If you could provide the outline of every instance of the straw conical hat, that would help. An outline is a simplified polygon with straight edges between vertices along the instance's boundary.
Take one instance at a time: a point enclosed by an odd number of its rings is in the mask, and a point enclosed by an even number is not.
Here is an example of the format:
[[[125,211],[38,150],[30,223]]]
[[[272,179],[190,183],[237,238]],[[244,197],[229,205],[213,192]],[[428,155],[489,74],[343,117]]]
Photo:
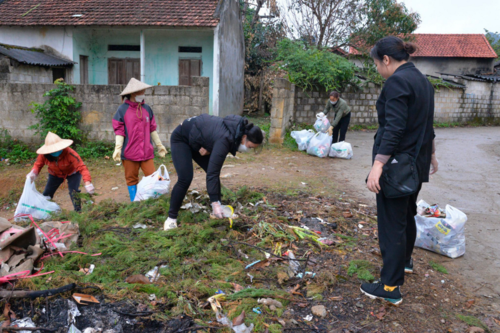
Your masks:
[[[124,89],[120,95],[122,96],[130,94],[144,90],[148,88],[151,88],[152,86],[142,82],[134,78],[131,78],[125,89]]]
[[[51,132],[49,132],[46,137],[45,142],[45,143],[41,148],[37,150],[37,154],[43,155],[46,154],[50,154],[64,149],[72,145],[74,141],[70,140],[62,139],[57,135]]]

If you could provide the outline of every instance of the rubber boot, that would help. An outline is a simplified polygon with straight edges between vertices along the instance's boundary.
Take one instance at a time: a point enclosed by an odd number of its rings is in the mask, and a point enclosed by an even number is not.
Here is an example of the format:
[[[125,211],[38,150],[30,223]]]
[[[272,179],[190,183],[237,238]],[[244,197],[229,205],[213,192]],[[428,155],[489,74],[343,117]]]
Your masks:
[[[137,190],[137,185],[131,185],[133,186],[128,186],[129,195],[130,195],[131,202],[133,202],[135,198]]]

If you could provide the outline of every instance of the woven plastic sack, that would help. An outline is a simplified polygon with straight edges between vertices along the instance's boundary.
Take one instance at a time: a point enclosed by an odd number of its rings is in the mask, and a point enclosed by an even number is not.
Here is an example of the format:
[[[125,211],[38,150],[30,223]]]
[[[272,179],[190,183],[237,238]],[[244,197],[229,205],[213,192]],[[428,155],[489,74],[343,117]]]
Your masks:
[[[303,130],[299,131],[292,131],[291,133],[291,137],[295,139],[297,144],[298,144],[298,149],[301,151],[305,151],[311,138],[314,136],[315,132],[312,130]]]
[[[160,196],[169,192],[170,186],[170,180],[169,176],[168,171],[165,165],[161,165],[158,170],[149,176],[144,176],[137,186],[137,192],[134,201],[139,201],[146,200],[150,198],[156,198]]]
[[[447,204],[445,211],[446,211],[446,218],[425,217],[417,214],[415,218],[417,229],[417,237],[415,246],[432,251],[451,258],[456,258],[465,254],[465,224],[467,221],[467,215],[457,209]],[[422,200],[418,205],[426,204]]]
[[[326,133],[319,132],[314,135],[309,142],[307,149],[308,154],[323,158],[328,156],[332,142],[332,137]]]
[[[54,202],[52,202],[46,197],[37,191],[35,183],[28,178],[27,177],[25,184],[23,192],[17,206],[14,216],[23,215],[23,214],[30,215],[35,219],[48,219],[51,213],[59,212],[61,210],[58,204]],[[16,217],[15,220],[18,221],[28,217]]]
[[[330,127],[331,126],[329,121],[327,117],[326,116],[321,114],[318,114],[316,115],[317,119],[314,125],[314,128],[319,132],[321,132],[326,133]]]
[[[329,155],[330,157],[346,159],[351,159],[353,156],[353,152],[351,144],[343,141],[344,142],[340,142],[332,144]]]

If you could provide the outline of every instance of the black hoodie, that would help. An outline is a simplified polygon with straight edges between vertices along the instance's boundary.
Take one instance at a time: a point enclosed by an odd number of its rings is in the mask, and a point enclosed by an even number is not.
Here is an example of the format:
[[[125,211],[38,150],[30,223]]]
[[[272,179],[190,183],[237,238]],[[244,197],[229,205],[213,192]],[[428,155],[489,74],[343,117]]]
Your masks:
[[[235,155],[241,142],[244,130],[243,117],[235,115],[230,115],[223,118],[204,114],[195,118],[189,134],[189,145],[194,151],[198,151],[203,148],[210,152],[210,158],[207,170],[206,183],[211,202],[220,201],[220,173],[223,165],[228,153]]]

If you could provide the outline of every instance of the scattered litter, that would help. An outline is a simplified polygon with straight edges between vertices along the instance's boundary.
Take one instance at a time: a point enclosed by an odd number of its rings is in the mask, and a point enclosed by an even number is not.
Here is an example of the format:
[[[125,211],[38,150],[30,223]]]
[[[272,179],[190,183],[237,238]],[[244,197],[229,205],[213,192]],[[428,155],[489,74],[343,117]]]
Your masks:
[[[79,304],[83,305],[87,305],[87,303],[94,303],[98,304],[100,303],[94,296],[90,295],[82,294],[78,293],[74,293],[72,296],[75,301]]]
[[[269,306],[273,305],[277,308],[281,308],[283,307],[282,303],[278,301],[271,298],[266,298],[262,299],[258,299],[257,303],[262,304]]]
[[[255,307],[257,308],[253,308],[252,311],[258,314],[262,314],[262,310],[261,312],[260,307]]]
[[[119,187],[114,187],[110,190],[115,191],[119,189]]]
[[[78,271],[80,272],[86,274],[84,275],[88,275],[92,274],[95,268],[95,265],[93,264],[91,264],[89,268],[82,268]]]
[[[441,283],[444,284],[445,282],[445,280],[441,280]]]
[[[331,245],[335,244],[335,241],[334,240],[329,238],[323,237],[324,238],[319,238],[318,241],[325,245]]]
[[[155,266],[154,268],[145,274],[145,275],[152,283],[157,281],[160,276],[158,266]],[[167,265],[163,265],[159,267],[162,268],[166,268],[169,266]]]
[[[68,333],[82,333],[79,329],[74,326],[74,324],[71,324],[68,330]]]
[[[269,266],[270,264],[270,263],[267,259],[265,260],[259,260],[254,262],[250,264],[245,267],[246,270],[251,268],[254,269],[258,269]]]
[[[311,278],[314,278],[316,275],[316,273],[310,272],[305,272],[305,276],[311,276]],[[302,273],[299,273],[295,276],[298,278],[302,278],[304,277],[304,273],[300,272]]]
[[[239,249],[238,252],[240,255],[246,259],[249,259],[248,255],[247,255],[240,250],[242,249]]]
[[[150,302],[151,301],[155,301],[157,297],[156,296],[155,294],[150,294],[149,297]]]
[[[233,168],[236,166],[234,165],[224,165],[222,168],[222,169],[227,168]]]
[[[288,251],[284,254],[286,255],[292,260],[289,260],[289,275],[292,277],[296,275],[300,267],[300,266],[299,262],[294,259],[296,259],[295,256],[292,251]]]
[[[81,314],[76,304],[72,301],[68,299],[67,301],[68,303],[69,308],[68,311],[68,325],[70,325],[76,322],[76,317],[80,316]]]
[[[247,275],[250,279],[250,282],[253,283],[253,278],[254,278],[251,274],[247,273]]]
[[[36,327],[34,323],[30,317],[27,317],[25,318],[13,321],[10,326],[10,327],[27,328],[34,328]],[[21,333],[30,333],[33,331],[29,330],[26,330],[22,331],[18,331]],[[10,330],[6,329],[4,330],[8,331]],[[40,331],[35,331],[38,332]]]
[[[313,315],[309,315],[303,318],[304,320],[309,322],[313,320]]]
[[[134,225],[133,228],[136,229],[147,229],[148,227],[146,224],[142,224],[138,223]]]
[[[362,224],[358,224],[358,228],[361,229],[364,227]]]
[[[139,274],[137,274],[129,277],[124,281],[131,284],[150,284],[151,282],[147,277]]]

